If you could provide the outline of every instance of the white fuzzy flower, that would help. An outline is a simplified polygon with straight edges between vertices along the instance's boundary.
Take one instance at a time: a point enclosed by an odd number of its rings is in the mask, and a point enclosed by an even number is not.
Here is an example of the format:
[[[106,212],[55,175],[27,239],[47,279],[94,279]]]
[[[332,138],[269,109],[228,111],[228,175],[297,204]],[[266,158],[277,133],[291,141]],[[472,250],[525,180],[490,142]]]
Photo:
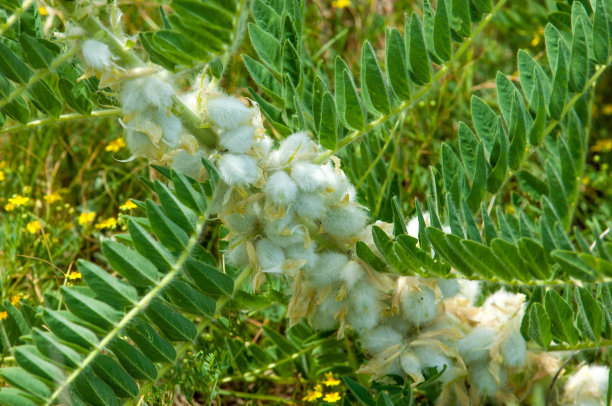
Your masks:
[[[285,256],[283,250],[268,239],[260,239],[255,244],[255,248],[258,260],[259,263],[264,272],[273,273],[278,273],[282,272],[282,265],[285,259]]]
[[[161,127],[162,131],[162,141],[170,148],[175,148],[179,145],[180,134],[182,130],[182,125],[179,119],[173,114],[169,114],[165,111],[161,110],[157,110],[153,116],[156,123]]]
[[[220,97],[209,100],[207,106],[207,112],[210,119],[219,127],[223,129],[233,129],[249,122],[252,116],[252,111],[239,100],[233,97],[225,96]]]
[[[378,292],[375,287],[370,284],[366,281],[355,285],[349,297],[350,309],[346,318],[348,324],[358,331],[364,332],[374,328],[380,322],[380,297]]]
[[[257,217],[253,214],[248,214],[246,213],[243,215],[239,213],[231,213],[233,214],[226,215],[223,219],[226,224],[230,230],[239,233],[250,233],[253,229],[257,221]]]
[[[317,148],[315,143],[310,138],[306,132],[299,132],[291,135],[282,141],[279,147],[279,160],[282,165],[298,160],[309,160],[315,157],[317,153]]]
[[[362,345],[371,355],[377,355],[383,352],[392,346],[403,344],[403,336],[390,326],[380,326],[365,333],[362,338]]]
[[[319,219],[325,215],[327,208],[318,194],[314,193],[308,193],[302,192],[298,194],[296,200],[294,204],[294,208],[299,216],[308,218],[313,219]]]
[[[310,265],[313,266],[317,259],[317,255],[315,253],[316,249],[316,245],[314,242],[310,242],[306,247],[304,243],[299,243],[290,245],[285,247],[284,251],[287,258],[296,261],[301,260],[306,262],[306,265]]]
[[[490,328],[482,327],[476,327],[466,336],[457,342],[458,351],[465,363],[470,364],[488,360],[490,352],[490,347],[497,334],[496,331]]]
[[[454,378],[452,369],[454,365],[451,359],[439,351],[439,350],[429,346],[414,346],[413,351],[419,362],[423,368],[436,368],[438,372],[442,370],[446,364],[446,370],[440,379],[447,382]]]
[[[318,258],[317,263],[307,274],[309,280],[318,287],[327,287],[336,283],[340,277],[342,269],[348,262],[348,258],[342,254],[334,252],[325,252],[320,254]]]
[[[134,156],[140,157],[144,157],[150,159],[158,159],[160,154],[160,150],[157,146],[153,144],[149,136],[144,133],[137,131],[128,131],[126,138],[126,143],[129,149]]]
[[[258,173],[255,160],[251,157],[245,155],[229,154],[225,154],[218,160],[218,169],[221,179],[230,185],[243,186],[254,184],[258,178]]]
[[[305,226],[301,224],[296,224],[293,220],[293,214],[290,212],[283,217],[269,222],[265,224],[264,229],[266,236],[272,241],[279,246],[284,247],[299,243],[306,243],[308,236],[308,232]]]
[[[326,177],[320,165],[316,165],[308,162],[299,161],[292,164],[291,176],[301,190],[308,192],[312,192],[324,188],[326,184]]]
[[[401,356],[400,361],[403,371],[407,374],[412,377],[417,377],[421,376],[422,367],[420,362],[416,355],[411,351],[404,351]]]
[[[470,301],[470,303],[474,303],[480,294],[481,291],[480,282],[476,281],[461,279],[458,280],[459,288],[459,293]]]
[[[236,266],[246,266],[250,263],[246,247],[246,242],[242,242],[231,249],[225,253],[225,260],[229,263]]]
[[[84,41],[82,47],[82,52],[85,63],[87,66],[97,72],[103,71],[109,68],[111,64],[112,53],[107,45],[96,40],[90,39]]]
[[[415,325],[420,326],[432,320],[437,315],[437,305],[435,301],[435,295],[434,291],[427,287],[423,287],[411,289],[407,289],[402,292],[400,300],[403,312],[403,317]]]
[[[258,158],[265,159],[269,156],[271,150],[273,145],[273,139],[267,135],[265,135],[261,137],[256,137],[253,146],[255,154]]]
[[[608,386],[609,367],[594,365],[584,365],[577,371],[570,375],[565,387],[562,402],[563,405],[597,406],[605,406]]]
[[[255,130],[251,125],[245,125],[227,131],[222,134],[220,138],[220,144],[232,153],[245,153],[252,147]]]
[[[192,154],[183,149],[179,149],[172,152],[172,160],[170,166],[177,171],[192,178],[200,181],[204,180],[206,171],[202,163],[202,160],[205,154],[202,150]]]
[[[272,200],[275,204],[285,206],[294,201],[298,192],[298,188],[295,182],[283,171],[278,171],[268,178],[264,190],[266,197]]]
[[[449,298],[455,296],[459,291],[459,284],[457,279],[449,279],[439,278],[438,281],[438,285],[444,298]]]
[[[344,239],[350,239],[360,234],[365,228],[367,221],[367,214],[360,208],[353,205],[344,205],[346,206],[335,207],[330,209],[327,214],[322,220],[322,225],[326,232],[337,238]]]
[[[489,369],[490,365],[487,363],[478,363],[478,364],[471,366],[469,370],[470,376],[470,384],[475,388],[479,395],[484,396],[489,396],[495,393],[500,388],[500,383],[491,372]]]
[[[340,276],[341,279],[349,290],[353,288],[358,281],[362,280],[365,276],[365,272],[363,268],[357,263],[353,261],[350,261],[342,268]]]
[[[166,110],[171,106],[174,93],[171,85],[156,77],[142,77],[123,82],[120,91],[120,98],[122,109],[125,114],[129,114],[138,111],[143,112],[152,108],[156,110]]]
[[[512,331],[506,338],[502,344],[501,348],[501,352],[504,364],[511,368],[522,368],[526,365],[527,349],[525,340],[519,331]]]
[[[339,323],[338,316],[346,306],[346,301],[337,301],[333,295],[328,295],[326,299],[318,306],[316,308],[310,319],[310,323],[314,329],[324,331],[331,330],[337,328]]]

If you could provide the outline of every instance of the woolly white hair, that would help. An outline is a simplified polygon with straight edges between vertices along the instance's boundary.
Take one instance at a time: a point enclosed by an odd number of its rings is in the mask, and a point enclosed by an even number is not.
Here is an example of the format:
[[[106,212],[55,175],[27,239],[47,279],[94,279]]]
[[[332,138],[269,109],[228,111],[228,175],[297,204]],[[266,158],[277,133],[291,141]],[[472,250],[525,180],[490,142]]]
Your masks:
[[[120,91],[120,98],[122,109],[125,114],[129,114],[137,111],[143,112],[151,108],[162,110],[166,110],[171,106],[174,93],[172,86],[157,77],[142,77],[123,82]]]
[[[264,227],[264,230],[267,237],[276,244],[281,247],[285,247],[299,243],[304,243],[307,237],[308,233],[306,229],[303,225],[294,223],[294,216],[290,210],[284,217],[267,222]]]
[[[360,208],[353,205],[344,205],[346,206],[335,207],[330,209],[327,214],[322,220],[322,226],[328,233],[335,237],[343,239],[349,239],[355,237],[365,228],[367,221],[367,214]]]
[[[99,41],[91,39],[85,40],[82,45],[82,53],[86,65],[95,71],[102,71],[108,69],[111,64],[112,53],[107,45]]]
[[[297,196],[298,188],[296,184],[286,172],[282,171],[278,171],[269,177],[266,182],[264,190],[266,197],[270,199],[277,205],[286,205],[294,201]]]
[[[293,260],[305,260],[307,264],[316,261],[316,256],[315,252],[316,248],[316,242],[310,242],[307,248],[304,243],[299,243],[290,245],[285,247],[284,251],[287,258]]]
[[[239,213],[231,213],[233,214],[226,215],[223,219],[231,231],[234,231],[240,233],[248,233],[252,230],[254,226],[257,221],[257,217],[253,214],[246,213],[243,215]]]
[[[202,180],[203,169],[202,159],[205,153],[202,150],[192,154],[183,149],[179,149],[174,152],[172,160],[171,167],[177,171],[196,180]]]
[[[434,291],[427,287],[422,286],[420,289],[407,289],[403,291],[400,297],[400,300],[403,312],[403,317],[415,325],[420,326],[432,320],[436,316],[437,310],[437,305],[435,301],[435,295]]]
[[[459,291],[459,282],[455,279],[449,279],[439,278],[437,281],[438,286],[440,289],[444,298],[449,298],[455,296]]]
[[[475,302],[481,291],[480,282],[478,281],[467,280],[463,279],[458,279],[459,289],[459,293],[466,298],[473,304]]]
[[[453,361],[448,357],[435,348],[428,346],[413,346],[413,351],[422,367],[423,368],[434,367],[440,372],[446,364],[446,371],[441,375],[440,380],[445,383],[449,382],[456,378],[457,374],[457,370],[454,365]]]
[[[317,152],[316,144],[312,141],[306,132],[299,132],[291,135],[283,140],[278,148],[280,164],[284,165],[295,160],[308,160],[314,157]]]
[[[412,351],[406,350],[401,355],[400,361],[403,371],[407,374],[411,376],[417,376],[421,374],[422,367],[420,362],[416,355]]]
[[[234,129],[244,124],[247,124],[253,114],[249,108],[236,98],[228,96],[222,96],[209,100],[207,106],[207,112],[210,119],[219,127],[226,130],[230,129]]]
[[[316,265],[310,270],[306,274],[313,285],[321,288],[330,286],[339,280],[342,268],[348,263],[348,258],[343,254],[328,251],[319,255]]]
[[[380,319],[379,297],[378,290],[366,281],[364,281],[354,286],[349,297],[351,308],[347,315],[347,323],[357,330],[363,332],[374,328],[378,323]]]
[[[267,135],[262,136],[264,137],[259,137],[255,139],[253,143],[254,151],[258,158],[264,159],[268,157],[271,149],[273,145],[273,140]]]
[[[162,141],[170,148],[176,148],[179,143],[179,137],[182,130],[182,125],[179,119],[173,114],[169,114],[165,111],[161,110],[157,110],[153,115],[155,123],[157,123],[162,129]]]
[[[327,297],[316,309],[310,320],[312,327],[318,330],[326,331],[334,329],[338,327],[339,322],[336,315],[342,308],[346,306],[346,302],[342,300],[338,302],[333,295],[328,295]]]
[[[220,138],[220,144],[232,153],[245,153],[252,147],[255,131],[254,127],[249,125],[245,125],[227,131],[222,134]]]
[[[326,183],[326,177],[320,165],[316,165],[308,162],[298,161],[292,165],[291,176],[301,190],[308,192],[312,192],[324,188]]]
[[[218,160],[218,169],[221,179],[230,185],[243,186],[251,185],[257,181],[258,174],[255,160],[251,157],[245,155],[229,154],[225,154]]]
[[[571,374],[565,386],[564,392],[562,400],[564,405],[605,406],[608,386],[609,368],[604,366],[594,365],[584,365],[577,371]]]
[[[302,192],[298,194],[294,206],[298,215],[304,217],[314,219],[320,219],[324,215],[327,210],[327,208],[318,194],[314,193],[308,193]]]
[[[470,377],[470,381],[471,385],[475,388],[479,395],[484,396],[488,396],[493,394],[500,388],[500,384],[495,378],[489,369],[489,363],[478,363],[470,367],[469,371]]]
[[[363,335],[361,340],[364,348],[373,355],[377,355],[383,352],[391,346],[398,345],[403,343],[403,336],[390,326],[379,326],[369,331]]]
[[[258,260],[258,261],[264,272],[277,273],[282,272],[282,265],[285,259],[285,256],[283,250],[268,239],[260,239],[255,244],[255,248]]]
[[[129,149],[134,156],[140,157],[144,157],[148,158],[157,156],[159,153],[159,148],[153,144],[151,140],[147,134],[137,131],[128,131],[126,137],[126,143]]]
[[[493,342],[497,333],[494,329],[478,326],[473,329],[470,333],[458,341],[457,344],[459,353],[464,361],[469,364],[486,361],[489,358],[490,346]]]
[[[506,338],[502,344],[501,349],[501,353],[503,358],[503,362],[510,368],[523,368],[526,363],[527,349],[525,340],[519,331],[512,331]]]
[[[341,270],[340,277],[346,286],[349,290],[353,288],[357,282],[364,278],[365,272],[363,268],[357,262],[353,261],[349,261]]]
[[[231,249],[225,253],[225,258],[227,262],[233,265],[238,266],[245,266],[249,265],[250,261],[249,260],[245,242],[242,242]]]

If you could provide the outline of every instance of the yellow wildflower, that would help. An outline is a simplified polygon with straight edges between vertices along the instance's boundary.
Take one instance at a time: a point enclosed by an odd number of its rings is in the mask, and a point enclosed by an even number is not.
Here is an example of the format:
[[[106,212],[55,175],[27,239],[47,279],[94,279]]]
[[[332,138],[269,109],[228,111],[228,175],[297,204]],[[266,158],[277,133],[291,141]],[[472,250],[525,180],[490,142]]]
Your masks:
[[[0,169],[4,169],[6,165],[6,162],[4,161],[0,161]]]
[[[3,171],[1,169],[0,172],[0,181],[4,181],[5,179],[5,175]]]
[[[334,403],[340,400],[341,400],[341,395],[338,393],[340,392],[331,392],[333,393],[328,393],[324,396],[323,400],[326,402],[330,403]]]
[[[4,206],[5,211],[9,212],[15,209],[15,205],[11,203],[9,203]]]
[[[332,1],[332,7],[336,8],[341,9],[348,7],[350,4],[350,0],[336,0]]]
[[[11,298],[11,304],[14,306],[18,305],[21,299],[21,294],[18,293],[18,294],[13,295]]]
[[[60,194],[56,192],[51,192],[53,193],[47,194],[43,197],[46,202],[51,205],[52,204],[61,200],[61,198]]]
[[[80,272],[73,271],[66,275],[66,277],[70,280],[77,280],[82,278],[82,276]]]
[[[8,313],[5,311],[0,311],[0,321],[3,320],[7,319],[8,317]]]
[[[90,223],[94,220],[95,216],[95,212],[91,212],[87,211],[81,213],[78,218],[78,224],[80,225],[84,225]]]
[[[540,42],[541,37],[540,36],[537,32],[531,42],[531,46],[533,47],[537,46]]]
[[[95,225],[95,228],[100,230],[108,228],[115,228],[117,224],[117,220],[116,219],[111,217],[101,221]]]
[[[612,140],[610,139],[601,139],[603,140],[598,140],[590,149],[594,152],[607,152],[612,150]]]
[[[325,380],[321,382],[326,386],[330,387],[331,386],[336,386],[340,384],[342,382],[339,380],[334,378],[332,372],[329,372],[325,374]]]
[[[9,203],[14,205],[14,207],[17,207],[25,205],[30,201],[30,198],[19,195],[12,195],[14,196],[8,199]]]
[[[604,115],[612,115],[612,104],[607,104],[603,106],[602,110],[601,110]]]
[[[41,225],[39,221],[38,220],[34,220],[36,221],[29,222],[26,227],[27,231],[31,234],[35,234],[41,229]]]
[[[48,14],[48,10],[43,6],[39,6],[38,9],[39,14],[43,16],[49,15]]]
[[[121,138],[117,138],[109,142],[105,148],[106,152],[117,152],[121,149],[125,147],[126,145],[125,141]]]
[[[308,390],[306,395],[301,399],[308,402],[313,402],[322,397],[322,393],[319,391],[315,390]]]
[[[128,211],[137,208],[137,205],[135,204],[130,200],[129,200],[118,208],[123,211]]]

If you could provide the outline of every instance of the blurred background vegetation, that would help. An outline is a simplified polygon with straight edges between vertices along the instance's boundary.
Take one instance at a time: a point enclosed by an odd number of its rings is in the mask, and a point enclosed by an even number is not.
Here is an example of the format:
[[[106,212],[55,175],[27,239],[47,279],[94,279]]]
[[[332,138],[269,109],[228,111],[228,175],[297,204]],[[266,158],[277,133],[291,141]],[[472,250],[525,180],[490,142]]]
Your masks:
[[[99,239],[124,228],[122,216],[138,209],[126,203],[130,197],[142,200],[153,195],[139,177],[151,179],[157,175],[143,160],[132,160],[121,138],[123,130],[115,117],[55,124],[0,135],[0,276],[1,298],[18,305],[43,303],[45,294],[64,284],[79,284],[80,278],[74,267],[77,258],[94,259],[99,255]],[[147,395],[152,404],[291,404],[354,403],[344,383],[337,379],[340,374],[353,373],[364,356],[351,336],[341,340],[312,333],[305,323],[286,330],[284,299],[272,283],[251,312],[242,311],[238,302],[219,325],[224,327],[204,333],[194,350]],[[494,79],[499,70],[519,82],[515,55],[520,47],[527,50],[537,59],[544,55],[543,28],[549,20],[549,2],[517,0],[508,2],[439,85],[388,129],[390,143],[384,137],[374,138],[382,152],[373,168],[384,189],[389,188],[399,197],[405,213],[413,213],[415,198],[421,200],[429,193],[429,166],[437,164],[442,142],[454,140],[459,121],[470,122],[470,98],[476,94],[493,107],[497,105]],[[403,31],[404,13],[421,12],[421,0],[314,0],[305,2],[307,50],[323,71],[332,72],[335,57],[340,54],[357,73],[362,42],[369,39],[383,61],[385,27],[394,26]],[[612,200],[612,133],[612,75],[608,72],[601,80],[595,100],[588,169],[582,181],[582,198],[577,215],[578,223],[587,224],[596,214],[604,224],[611,218]],[[118,1],[127,33],[156,29],[162,24],[159,8],[171,9],[157,1]],[[222,86],[231,94],[248,96],[249,77],[239,54],[235,54]],[[343,165],[357,185],[368,175],[357,144],[342,152]],[[390,220],[389,205],[384,204],[381,193],[375,196],[359,196],[376,218]],[[61,19],[50,4],[37,3],[47,32],[63,28]],[[426,387],[416,397],[424,399],[429,395]],[[241,52],[252,53],[246,41]],[[190,78],[183,76],[179,79],[187,86]],[[355,380],[365,383],[363,377],[353,374]],[[274,361],[275,367],[260,368]]]

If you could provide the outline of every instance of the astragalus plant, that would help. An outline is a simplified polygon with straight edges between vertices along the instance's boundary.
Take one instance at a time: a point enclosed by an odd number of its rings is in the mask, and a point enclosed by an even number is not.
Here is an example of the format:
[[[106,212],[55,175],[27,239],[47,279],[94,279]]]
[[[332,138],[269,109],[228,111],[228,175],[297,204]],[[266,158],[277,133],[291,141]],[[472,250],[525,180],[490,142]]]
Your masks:
[[[578,221],[590,145],[597,84],[612,60],[612,2],[606,0],[547,2],[543,44],[535,56],[522,49],[516,54],[516,74],[496,73],[496,104],[473,95],[470,109],[472,124],[458,123],[456,139],[438,145],[439,162],[430,168],[431,187],[416,198],[398,187],[398,162],[411,154],[399,138],[411,112],[428,115],[426,99],[437,92],[444,99],[449,75],[463,69],[477,37],[509,4],[484,0],[416,1],[406,14],[404,27],[385,27],[384,45],[364,41],[354,67],[339,54],[330,64],[326,51],[308,50],[307,4],[296,0],[174,0],[160,7],[162,28],[140,32],[125,32],[120,3],[60,2],[50,5],[62,18],[47,39],[33,1],[21,4],[5,1],[0,50],[0,103],[8,132],[76,119],[114,115],[121,125],[131,159],[146,159],[158,170],[158,180],[142,180],[157,193],[157,201],[133,201],[144,217],[125,216],[128,231],[100,241],[102,254],[95,262],[79,260],[77,266],[85,284],[63,286],[57,300],[15,307],[6,301],[2,348],[9,357],[0,373],[9,386],[0,390],[0,403],[10,405],[137,404],[191,356],[201,335],[209,335],[234,312],[248,312],[263,298],[281,303],[288,332],[314,330],[313,338],[346,341],[351,370],[344,369],[345,404],[520,404],[607,405],[610,401],[607,347],[612,346],[612,243],[598,213],[589,221]],[[295,365],[294,376],[306,373],[296,361],[321,348],[316,342],[299,349],[279,331],[266,330],[275,347],[254,351],[253,367],[236,366],[247,380],[276,369],[278,363]],[[219,376],[202,391],[221,402],[216,386],[232,380]],[[319,360],[319,368],[333,370],[346,355]],[[242,94],[223,86],[241,80],[254,86]],[[294,402],[317,402],[318,396],[304,396]],[[320,401],[338,402],[339,394]]]

